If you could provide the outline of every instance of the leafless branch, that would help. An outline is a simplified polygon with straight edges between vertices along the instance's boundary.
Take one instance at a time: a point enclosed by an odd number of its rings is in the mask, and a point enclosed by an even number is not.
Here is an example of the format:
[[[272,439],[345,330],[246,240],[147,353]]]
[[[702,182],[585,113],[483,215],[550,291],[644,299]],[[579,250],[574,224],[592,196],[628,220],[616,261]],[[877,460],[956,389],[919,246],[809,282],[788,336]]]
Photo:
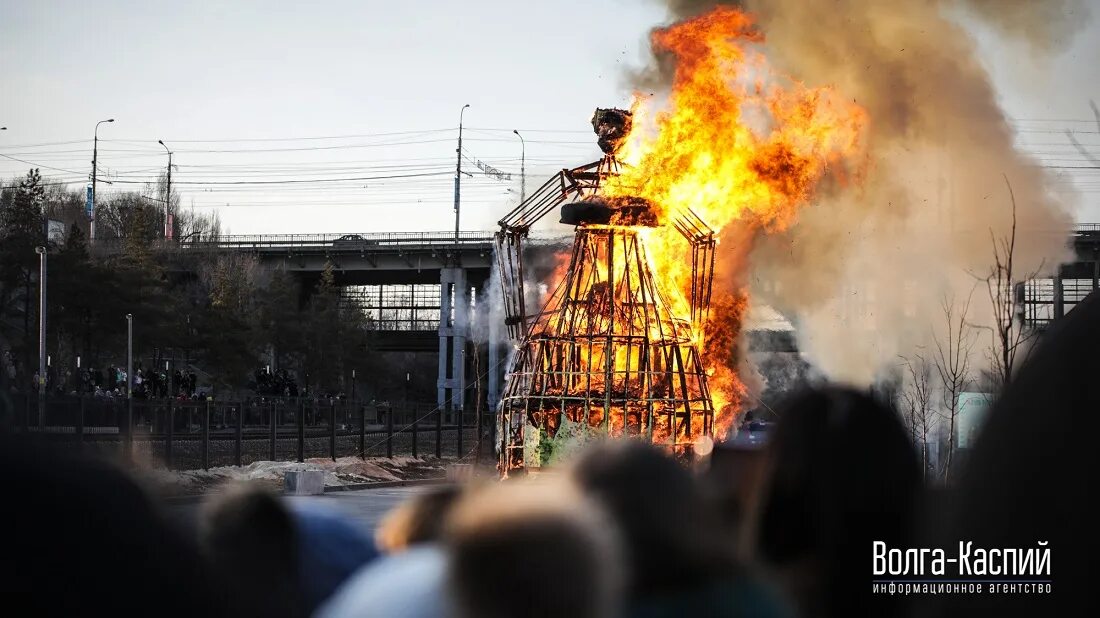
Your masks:
[[[903,379],[905,383],[900,394],[904,422],[909,429],[913,443],[921,452],[923,475],[928,469],[928,439],[934,420],[932,416],[932,401],[933,391],[931,378],[932,374],[927,358],[919,354],[914,354],[912,358],[901,356],[906,373]]]
[[[948,480],[955,444],[954,438],[957,418],[957,405],[960,394],[972,383],[971,366],[971,355],[976,336],[968,320],[968,316],[976,285],[971,288],[964,302],[958,304],[953,297],[945,295],[941,300],[945,329],[942,336],[933,328],[933,338],[935,349],[934,366],[939,377],[942,405],[940,416],[948,423],[949,437],[948,449],[941,472],[944,480]]]
[[[1095,155],[1087,149],[1076,138],[1072,131],[1066,130],[1066,135],[1077,151],[1088,161],[1093,165],[1100,167],[1100,158]],[[1094,101],[1090,100],[1089,103],[1096,120],[1098,131],[1100,131],[1100,109]]]

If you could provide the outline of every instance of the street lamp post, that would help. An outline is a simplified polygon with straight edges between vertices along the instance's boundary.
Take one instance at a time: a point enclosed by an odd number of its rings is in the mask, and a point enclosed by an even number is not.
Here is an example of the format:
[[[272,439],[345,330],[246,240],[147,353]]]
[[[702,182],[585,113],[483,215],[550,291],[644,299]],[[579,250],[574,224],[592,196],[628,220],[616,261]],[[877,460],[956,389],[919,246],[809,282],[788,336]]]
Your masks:
[[[166,181],[165,200],[165,219],[164,236],[166,239],[172,236],[170,217],[171,182],[172,160],[172,151],[166,146],[162,140],[158,140],[158,143],[164,147],[168,154],[168,161]]]
[[[455,183],[454,205],[455,217],[455,237],[456,245],[459,241],[460,211],[460,192],[462,169],[461,170],[462,154],[462,127],[464,111],[471,105],[465,103],[460,112],[460,119],[458,139],[458,146],[456,150],[457,156]]]
[[[132,394],[133,375],[132,356],[133,332],[133,318],[132,314],[126,314],[127,326],[127,338],[128,342],[127,349],[127,399],[132,399]]]
[[[39,367],[38,376],[39,426],[44,426],[46,382],[46,327],[47,271],[47,254],[45,246],[36,246],[35,250],[40,259],[39,288]]]
[[[90,223],[90,240],[94,241],[96,237],[95,213],[96,197],[97,167],[98,128],[101,123],[113,123],[115,119],[111,118],[97,122],[94,133],[93,154],[92,167],[93,165],[92,176],[92,209]]]
[[[521,142],[521,203],[525,201],[525,142],[522,136],[515,128],[512,132],[518,136]]]

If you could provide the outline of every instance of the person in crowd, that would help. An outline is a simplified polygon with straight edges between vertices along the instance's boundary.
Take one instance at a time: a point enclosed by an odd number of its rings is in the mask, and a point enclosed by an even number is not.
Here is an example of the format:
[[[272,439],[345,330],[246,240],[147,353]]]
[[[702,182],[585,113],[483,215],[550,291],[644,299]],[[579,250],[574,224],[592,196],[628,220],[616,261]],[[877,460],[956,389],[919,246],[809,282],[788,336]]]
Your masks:
[[[447,486],[432,489],[401,504],[387,515],[376,532],[376,544],[388,554],[373,562],[353,575],[315,615],[325,618],[446,618],[454,616],[445,588],[447,556],[441,544],[442,527],[459,494],[459,488]]]
[[[1017,584],[1015,593],[989,592],[928,599],[929,611],[921,615],[946,617],[983,616],[1021,617],[1090,615],[1096,613],[1097,531],[1095,504],[1088,496],[1100,485],[1100,469],[1096,461],[1096,436],[1100,434],[1100,357],[1100,294],[1093,292],[1053,325],[996,401],[961,472],[944,525],[934,529],[930,523],[924,536],[933,547],[956,548],[960,542],[972,542],[975,549],[1019,549],[1019,559],[1032,550],[1031,567],[1000,573],[995,579],[1049,580],[1050,592],[1037,593]],[[1036,569],[1036,559],[1049,551],[1049,569]],[[1005,568],[992,558],[988,567]]]
[[[753,543],[746,522],[749,510],[763,477],[765,460],[763,438],[752,437],[752,432],[743,427],[732,439],[715,443],[699,477],[699,481],[708,501],[713,505],[725,534],[733,541],[739,556],[744,561],[751,561],[750,551]]]
[[[332,508],[312,502],[292,502],[290,509],[297,530],[299,567],[299,583],[307,613],[312,615],[354,573],[377,558],[380,554],[372,539],[344,515]]]
[[[397,553],[417,544],[435,542],[441,537],[443,526],[451,509],[461,494],[461,488],[456,485],[444,485],[430,488],[426,491],[406,501],[386,515],[376,531],[375,540],[378,547],[388,553]]]
[[[756,556],[777,578],[802,615],[841,618],[864,616],[882,618],[898,615],[903,609],[901,596],[871,594],[873,542],[882,541],[895,548],[911,547],[915,514],[921,491],[920,463],[899,416],[864,393],[837,387],[828,387],[795,394],[779,411],[779,420],[766,449],[767,471],[755,500],[753,525]]]
[[[313,616],[319,618],[452,618],[454,614],[445,587],[447,563],[447,553],[437,544],[423,544],[397,554],[385,556],[367,565],[351,576]]]
[[[581,454],[570,474],[580,489],[606,508],[622,532],[628,571],[626,616],[633,618],[689,615],[778,617],[791,615],[789,610],[772,591],[752,577],[737,559],[733,538],[721,528],[717,512],[704,496],[697,481],[687,469],[654,446],[637,441],[621,440],[597,444]]]
[[[155,509],[148,496],[126,474],[99,458],[82,456],[14,436],[0,434],[0,466],[6,474],[5,492],[18,502],[0,510],[0,527],[7,531],[0,557],[0,568],[3,572],[3,603],[7,615],[46,617],[95,616],[150,616],[183,617],[227,615],[227,592],[218,588],[197,548],[169,525]]]
[[[565,481],[501,484],[471,492],[456,505],[446,526],[446,546],[450,554],[447,572],[447,585],[456,618],[558,617],[599,618],[618,615],[624,566],[618,531],[613,521],[601,508]]]
[[[201,544],[218,579],[234,592],[233,615],[275,618],[302,618],[308,615],[300,583],[300,557],[297,530],[293,517],[276,496],[267,490],[254,485],[242,484],[215,495],[204,506],[200,529]]]

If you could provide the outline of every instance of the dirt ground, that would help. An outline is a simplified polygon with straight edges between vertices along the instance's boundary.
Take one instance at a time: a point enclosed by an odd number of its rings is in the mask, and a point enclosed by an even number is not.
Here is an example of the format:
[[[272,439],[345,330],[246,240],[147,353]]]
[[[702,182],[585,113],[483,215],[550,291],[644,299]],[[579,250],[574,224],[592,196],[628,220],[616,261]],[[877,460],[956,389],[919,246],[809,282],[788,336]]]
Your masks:
[[[242,467],[230,466],[218,467],[207,470],[168,470],[161,468],[147,468],[138,470],[137,475],[154,494],[162,496],[180,496],[204,494],[228,482],[253,482],[269,486],[274,490],[282,490],[284,474],[288,471],[305,470],[324,470],[326,487],[341,487],[372,483],[446,478],[451,461],[431,458],[395,457],[391,458],[379,457],[363,459],[356,457],[343,457],[333,461],[327,458],[307,459],[304,463],[260,461]]]

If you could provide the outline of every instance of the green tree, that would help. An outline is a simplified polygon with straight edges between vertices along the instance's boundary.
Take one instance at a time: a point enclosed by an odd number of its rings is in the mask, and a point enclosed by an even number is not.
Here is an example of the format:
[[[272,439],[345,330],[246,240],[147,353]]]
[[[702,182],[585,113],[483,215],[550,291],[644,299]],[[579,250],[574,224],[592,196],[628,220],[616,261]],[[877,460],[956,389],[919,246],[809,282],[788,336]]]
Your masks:
[[[46,244],[45,227],[42,206],[45,194],[45,189],[38,169],[31,169],[25,178],[9,191],[3,208],[0,212],[0,305],[8,315],[3,316],[8,321],[21,322],[22,327],[19,332],[11,332],[14,341],[13,350],[16,357],[22,359],[20,370],[22,383],[29,376],[32,365],[32,352],[37,345],[32,326],[38,316],[33,301],[34,295],[34,283],[37,279],[38,259],[35,248]]]
[[[300,365],[303,349],[303,336],[302,313],[300,305],[299,287],[293,276],[280,268],[273,272],[268,284],[258,295],[258,328],[261,345],[270,349],[274,362],[274,369],[296,370]]]
[[[230,388],[242,386],[247,380],[250,373],[259,363],[255,331],[256,321],[256,277],[260,266],[254,257],[232,254],[224,254],[215,257],[200,268],[200,279],[207,292],[208,304],[200,314],[200,335],[197,339],[203,350],[203,359],[209,371]]]
[[[336,283],[333,264],[329,262],[325,266],[307,312],[305,342],[305,368],[309,388],[313,391],[332,392],[348,392],[350,385],[350,375],[352,368],[364,372],[369,362],[369,333],[366,316],[358,306],[344,299]]]

